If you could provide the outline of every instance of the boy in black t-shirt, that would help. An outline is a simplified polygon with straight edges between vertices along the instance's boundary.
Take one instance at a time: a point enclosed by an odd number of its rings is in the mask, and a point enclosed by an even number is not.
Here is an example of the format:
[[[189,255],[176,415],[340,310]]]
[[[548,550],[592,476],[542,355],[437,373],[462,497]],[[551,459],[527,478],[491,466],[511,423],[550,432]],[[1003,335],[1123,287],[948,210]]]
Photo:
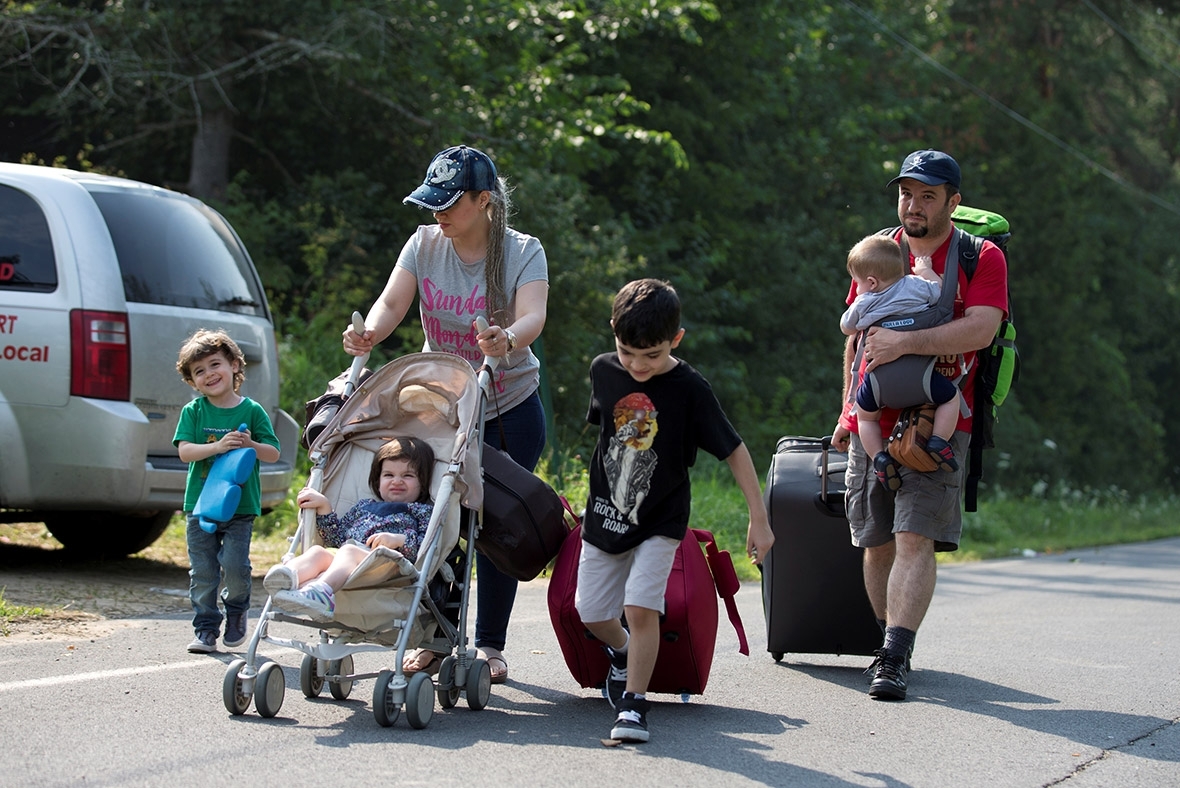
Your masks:
[[[586,627],[605,644],[611,663],[606,695],[618,714],[610,737],[626,741],[644,742],[650,738],[645,717],[650,706],[645,696],[659,649],[659,615],[664,612],[665,591],[675,553],[688,528],[691,495],[689,473],[700,447],[728,463],[749,509],[746,550],[755,564],[761,563],[774,541],[762,497],[760,483],[747,448],[726,417],[703,375],[671,355],[683,336],[678,295],[668,283],[646,278],[626,284],[614,298],[611,321],[617,352],[599,355],[591,364],[591,396],[587,420],[601,429],[590,467],[589,496],[582,531],[583,540],[575,604]],[[629,632],[619,621],[625,611]]]

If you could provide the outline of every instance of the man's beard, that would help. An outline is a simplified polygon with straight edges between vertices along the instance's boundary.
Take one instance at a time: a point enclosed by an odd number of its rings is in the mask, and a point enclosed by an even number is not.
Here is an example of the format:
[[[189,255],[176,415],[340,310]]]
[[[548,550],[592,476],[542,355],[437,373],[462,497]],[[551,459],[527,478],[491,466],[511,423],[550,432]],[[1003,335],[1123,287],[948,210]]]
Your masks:
[[[929,233],[929,224],[920,225],[915,229],[912,230],[903,223],[903,228],[906,235],[915,238],[925,238]]]

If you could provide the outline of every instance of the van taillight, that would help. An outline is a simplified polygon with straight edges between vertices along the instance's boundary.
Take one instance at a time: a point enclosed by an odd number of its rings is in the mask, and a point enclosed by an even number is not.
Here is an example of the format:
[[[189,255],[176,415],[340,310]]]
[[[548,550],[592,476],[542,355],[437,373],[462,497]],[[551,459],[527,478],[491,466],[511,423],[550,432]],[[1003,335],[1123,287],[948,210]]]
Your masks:
[[[130,341],[127,313],[71,310],[71,396],[125,401],[130,399]]]

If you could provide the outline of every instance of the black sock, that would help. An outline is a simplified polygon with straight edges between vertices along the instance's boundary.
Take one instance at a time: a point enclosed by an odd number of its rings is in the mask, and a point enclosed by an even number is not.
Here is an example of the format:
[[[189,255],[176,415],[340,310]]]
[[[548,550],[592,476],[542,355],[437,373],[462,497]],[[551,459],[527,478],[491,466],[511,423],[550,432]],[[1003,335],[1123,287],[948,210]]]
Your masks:
[[[897,626],[888,626],[886,629],[884,647],[890,653],[901,658],[907,658],[912,649],[916,636],[916,632]]]

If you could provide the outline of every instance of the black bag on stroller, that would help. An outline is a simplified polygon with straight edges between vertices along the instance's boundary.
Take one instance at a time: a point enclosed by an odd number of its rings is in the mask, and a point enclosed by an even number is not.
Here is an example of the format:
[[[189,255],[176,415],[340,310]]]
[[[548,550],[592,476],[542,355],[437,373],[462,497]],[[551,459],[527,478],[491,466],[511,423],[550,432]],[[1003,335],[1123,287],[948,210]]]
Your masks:
[[[305,403],[305,426],[301,444],[308,450],[314,441],[331,421],[345,401],[345,391],[350,373],[347,369],[330,382],[325,392],[318,397]],[[361,372],[356,383],[357,387],[361,386],[374,372],[366,367]]]

